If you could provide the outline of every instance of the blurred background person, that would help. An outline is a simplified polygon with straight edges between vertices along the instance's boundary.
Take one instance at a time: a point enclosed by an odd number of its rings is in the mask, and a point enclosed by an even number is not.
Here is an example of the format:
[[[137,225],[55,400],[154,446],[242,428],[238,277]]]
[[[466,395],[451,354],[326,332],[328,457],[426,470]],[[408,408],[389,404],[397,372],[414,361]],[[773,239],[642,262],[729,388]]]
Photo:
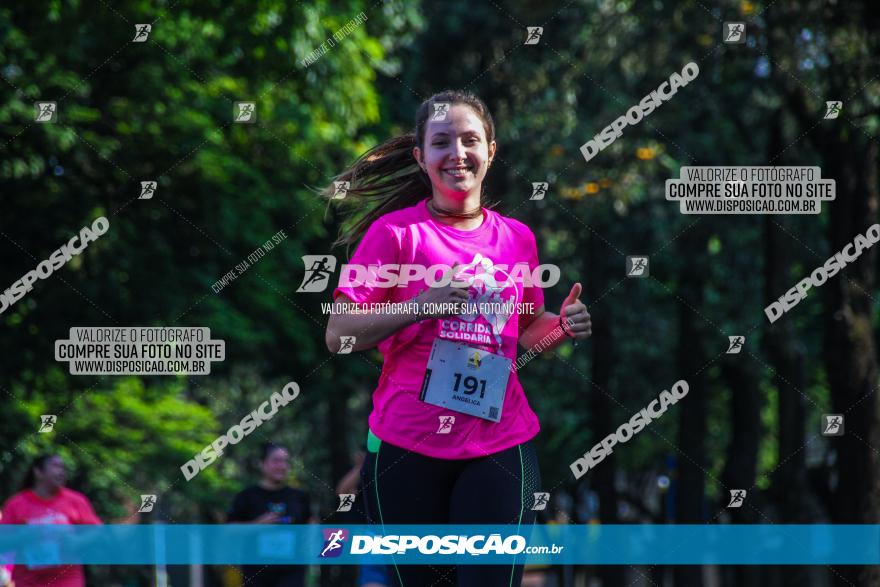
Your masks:
[[[58,454],[45,454],[36,458],[29,468],[21,491],[8,499],[2,509],[0,523],[21,525],[28,524],[102,524],[85,495],[65,487],[67,477],[64,460]],[[83,567],[79,565],[30,566],[23,564],[14,564],[12,578],[16,587],[82,587],[86,585]]]
[[[6,559],[0,554],[0,587],[14,587],[11,577],[13,568],[11,564],[5,564]],[[2,523],[2,517],[3,519],[2,511],[0,511],[0,523]]]
[[[309,496],[303,491],[289,486],[287,481],[291,470],[289,453],[284,447],[271,443],[264,443],[261,449],[259,464],[261,477],[258,483],[245,489],[236,495],[228,515],[228,522],[233,523],[260,524],[304,524],[317,522],[311,515],[311,506]],[[246,565],[241,568],[245,585],[249,587],[305,587],[306,566],[293,565]]]

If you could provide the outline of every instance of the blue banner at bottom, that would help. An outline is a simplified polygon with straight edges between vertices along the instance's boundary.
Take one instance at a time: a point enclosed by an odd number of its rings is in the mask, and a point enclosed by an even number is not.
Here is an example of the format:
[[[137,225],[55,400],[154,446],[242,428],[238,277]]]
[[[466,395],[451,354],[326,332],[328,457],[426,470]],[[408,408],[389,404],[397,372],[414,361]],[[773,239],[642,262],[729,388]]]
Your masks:
[[[59,525],[0,525],[0,561],[33,566],[68,564],[121,565],[190,564],[314,565],[319,564],[451,564],[650,565],[775,565],[880,564],[880,525],[537,525],[533,526],[475,525],[398,525],[376,526],[278,525],[154,525],[63,526]]]

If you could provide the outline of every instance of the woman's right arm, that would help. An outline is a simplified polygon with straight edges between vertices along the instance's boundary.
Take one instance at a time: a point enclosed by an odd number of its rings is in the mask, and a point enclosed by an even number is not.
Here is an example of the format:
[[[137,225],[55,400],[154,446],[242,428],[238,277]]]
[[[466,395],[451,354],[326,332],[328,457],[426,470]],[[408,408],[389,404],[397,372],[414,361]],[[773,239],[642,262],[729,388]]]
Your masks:
[[[373,311],[360,313],[331,313],[326,330],[325,341],[330,352],[337,353],[341,346],[340,336],[355,336],[354,352],[372,348],[401,329],[424,319],[440,318],[457,314],[451,305],[467,303],[468,297],[466,283],[454,281],[448,285],[441,287],[429,288],[408,302],[400,302],[391,304],[394,310]],[[353,300],[341,292],[335,301],[349,307],[353,307]],[[438,313],[432,310],[446,308]],[[448,271],[454,272],[455,266]],[[433,311],[426,313],[426,308]]]
[[[328,323],[325,336],[326,344],[331,353],[338,353],[341,347],[341,336],[356,336],[353,351],[360,351],[375,347],[378,343],[394,334],[399,330],[422,319],[421,315],[413,312],[411,308],[403,308],[408,302],[400,302],[391,306],[397,306],[396,311],[375,311],[359,313],[331,313]],[[353,300],[344,294],[340,294],[336,299],[337,303],[348,305],[356,305]]]

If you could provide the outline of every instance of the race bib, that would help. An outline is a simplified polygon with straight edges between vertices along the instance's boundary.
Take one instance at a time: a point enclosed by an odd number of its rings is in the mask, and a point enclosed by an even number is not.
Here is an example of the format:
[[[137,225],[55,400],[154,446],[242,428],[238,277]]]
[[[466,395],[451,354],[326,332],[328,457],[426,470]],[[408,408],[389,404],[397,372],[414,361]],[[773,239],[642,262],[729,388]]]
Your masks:
[[[450,341],[438,338],[434,341],[427,365],[420,396],[421,400],[430,404],[495,422],[500,422],[506,388],[512,361],[506,357]]]

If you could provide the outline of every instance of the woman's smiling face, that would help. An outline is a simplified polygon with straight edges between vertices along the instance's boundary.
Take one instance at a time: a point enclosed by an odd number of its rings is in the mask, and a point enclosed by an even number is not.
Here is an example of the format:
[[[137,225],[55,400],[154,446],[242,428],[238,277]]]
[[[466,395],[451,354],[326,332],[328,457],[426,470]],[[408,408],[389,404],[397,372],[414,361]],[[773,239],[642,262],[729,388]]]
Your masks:
[[[488,142],[484,125],[481,119],[472,108],[463,104],[455,104],[448,110],[444,121],[428,120],[425,128],[424,153],[418,146],[414,148],[413,153],[419,164],[427,173],[433,186],[435,194],[439,192],[456,200],[464,199],[470,193],[479,194],[481,185],[496,149],[495,141]]]

